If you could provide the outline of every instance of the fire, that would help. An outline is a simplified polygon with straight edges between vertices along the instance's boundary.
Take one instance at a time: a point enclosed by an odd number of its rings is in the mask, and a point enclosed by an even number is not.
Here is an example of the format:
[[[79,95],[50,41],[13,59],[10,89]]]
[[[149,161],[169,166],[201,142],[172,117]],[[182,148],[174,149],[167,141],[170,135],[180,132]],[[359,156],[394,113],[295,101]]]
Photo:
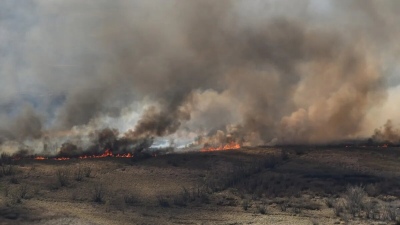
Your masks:
[[[106,150],[103,154],[99,155],[88,155],[80,156],[79,159],[96,158],[115,157],[118,158],[132,158],[133,156],[133,154],[131,153],[120,154],[114,155],[110,150]]]
[[[42,156],[38,156],[33,159],[38,160],[45,160],[49,158],[47,158]]]
[[[217,151],[230,150],[237,149],[241,148],[240,144],[239,144],[235,142],[231,142],[224,145],[220,145],[219,147],[212,147],[204,148],[200,151],[203,152]]]
[[[83,155],[76,158],[82,159],[97,158],[115,157],[116,158],[132,158],[135,156],[131,153],[119,154],[113,154],[112,151],[107,149],[103,154],[97,155]],[[69,157],[58,157],[50,158],[42,156],[38,156],[33,159],[38,160],[44,160],[51,159],[59,161],[62,161],[72,159]]]
[[[56,157],[58,158],[54,158],[54,160],[61,161],[68,160],[71,158],[67,157]]]

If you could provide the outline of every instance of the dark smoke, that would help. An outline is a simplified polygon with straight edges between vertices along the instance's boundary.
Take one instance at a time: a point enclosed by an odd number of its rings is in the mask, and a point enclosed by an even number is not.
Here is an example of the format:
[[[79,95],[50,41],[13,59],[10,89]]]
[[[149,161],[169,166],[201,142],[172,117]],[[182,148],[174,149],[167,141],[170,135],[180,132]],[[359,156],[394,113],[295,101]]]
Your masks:
[[[60,154],[96,153],[109,149],[119,152],[139,151],[150,147],[158,137],[180,139],[198,137],[198,144],[236,141],[248,145],[271,144],[321,144],[370,135],[376,125],[371,122],[370,113],[383,104],[388,96],[386,82],[388,71],[392,71],[400,49],[392,46],[398,39],[400,31],[397,27],[399,4],[395,1],[305,1],[264,1],[258,2],[228,1],[108,1],[88,1],[84,3],[73,0],[60,3],[31,0],[27,5],[8,0],[0,4],[0,15],[16,8],[21,9],[12,17],[5,17],[4,25],[0,25],[4,38],[12,44],[15,39],[24,44],[10,47],[0,44],[0,49],[8,50],[0,58],[5,62],[0,72],[0,76],[6,87],[0,94],[0,141],[3,145],[3,151],[8,151],[23,142],[47,150],[58,144]],[[385,135],[383,131],[374,135],[378,139]]]
[[[388,120],[386,124],[381,128],[377,129],[374,131],[374,135],[372,137],[372,141],[373,141],[377,143],[394,144],[399,144],[400,142],[400,130],[393,127],[393,124],[391,120]]]

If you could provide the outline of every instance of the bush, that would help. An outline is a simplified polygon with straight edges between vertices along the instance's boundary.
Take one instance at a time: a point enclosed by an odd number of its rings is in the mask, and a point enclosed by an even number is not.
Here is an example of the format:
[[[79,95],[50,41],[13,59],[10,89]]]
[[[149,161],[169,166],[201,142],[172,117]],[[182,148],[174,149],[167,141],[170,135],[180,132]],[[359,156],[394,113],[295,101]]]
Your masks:
[[[338,201],[333,205],[333,209],[336,216],[339,216],[344,212],[345,206],[343,202],[339,200],[340,201]]]
[[[83,172],[85,176],[85,177],[89,178],[91,175],[92,170],[91,167],[85,167],[83,168]]]
[[[258,211],[259,213],[264,215],[267,214],[267,206],[265,204],[261,204],[257,206]]]
[[[333,208],[335,203],[334,204],[334,200],[331,198],[329,198],[325,200],[325,204],[326,204],[328,208]]]
[[[286,212],[289,205],[288,202],[284,201],[280,204],[280,208],[282,212]]]
[[[289,155],[287,151],[283,149],[281,151],[281,158],[284,162],[285,161],[289,160]]]
[[[389,205],[385,205],[383,209],[382,218],[384,220],[396,221],[397,217],[397,215],[396,208],[394,207],[390,207]]]
[[[365,192],[363,187],[359,186],[348,186],[345,195],[346,203],[347,205],[346,206],[350,214],[351,214],[354,216],[355,216],[360,213],[364,206],[364,199],[366,195],[366,192]]]
[[[15,184],[19,184],[19,180],[14,176],[12,178],[11,176],[10,183]]]
[[[365,203],[364,206],[365,215],[367,219],[374,219],[374,215],[377,214],[378,210],[377,209],[377,205],[373,202],[369,201]]]
[[[242,208],[246,211],[248,210],[249,207],[250,209],[251,205],[251,204],[249,200],[248,199],[244,199],[246,200],[243,200],[242,204]]]
[[[102,184],[95,184],[93,188],[92,196],[92,200],[95,202],[99,203],[103,203],[104,201],[104,189]]]
[[[187,205],[189,201],[193,201],[195,200],[195,196],[191,196],[190,192],[184,187],[183,186],[181,193],[177,196],[175,197],[173,201],[175,205],[180,206],[187,206]]]
[[[15,170],[13,165],[9,164],[2,164],[2,175],[6,176],[10,176],[15,174]]]
[[[84,174],[83,169],[79,166],[75,172],[74,173],[74,179],[77,181],[82,181],[84,176]]]
[[[170,206],[169,202],[165,196],[162,195],[158,195],[160,196],[157,196],[157,200],[159,205],[162,207],[170,207]]]
[[[28,186],[25,184],[22,185],[18,187],[20,188],[17,189],[17,193],[20,198],[22,199],[26,199],[27,197],[28,190]]]
[[[140,201],[136,198],[137,197],[131,194],[128,195],[124,196],[124,202],[128,205],[133,205],[139,202]]]
[[[271,156],[264,160],[264,164],[263,162],[265,168],[268,169],[274,169],[278,163],[278,161],[277,157],[273,156]]]
[[[61,187],[67,186],[69,183],[69,174],[67,170],[65,169],[59,169],[56,171],[56,175],[58,183]]]
[[[4,196],[7,197],[8,197],[10,191],[10,187],[7,183],[4,187]]]

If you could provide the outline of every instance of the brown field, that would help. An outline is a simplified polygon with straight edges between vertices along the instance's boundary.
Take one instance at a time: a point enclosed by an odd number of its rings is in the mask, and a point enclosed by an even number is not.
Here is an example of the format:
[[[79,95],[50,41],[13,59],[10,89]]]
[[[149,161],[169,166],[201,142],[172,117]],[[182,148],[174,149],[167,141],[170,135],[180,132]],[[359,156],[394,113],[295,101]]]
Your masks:
[[[60,161],[48,160],[38,161],[27,159],[11,162],[3,161],[0,174],[0,224],[176,224],[282,224],[400,224],[400,149],[394,148],[266,148],[260,147],[218,152],[169,154],[141,160],[117,158],[92,159]]]

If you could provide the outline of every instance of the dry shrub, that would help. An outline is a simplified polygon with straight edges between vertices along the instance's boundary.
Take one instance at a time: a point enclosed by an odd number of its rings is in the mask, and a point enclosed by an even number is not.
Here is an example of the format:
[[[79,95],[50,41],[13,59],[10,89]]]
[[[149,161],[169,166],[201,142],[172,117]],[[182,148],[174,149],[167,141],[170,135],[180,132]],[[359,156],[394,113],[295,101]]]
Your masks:
[[[168,200],[166,196],[164,195],[158,195],[157,198],[158,204],[162,207],[170,207],[169,201]]]
[[[87,178],[91,177],[92,168],[88,166],[83,168],[83,172],[86,178],[87,176]]]
[[[381,215],[381,219],[384,220],[396,221],[398,215],[396,214],[398,214],[395,207],[387,205],[386,204],[383,208],[383,210]]]
[[[335,203],[334,199],[330,198],[327,198],[325,201],[326,206],[329,208],[333,208]]]
[[[344,201],[341,199],[340,199],[336,201],[333,206],[333,209],[336,216],[341,216],[341,214],[343,214],[345,210],[346,205]]]
[[[57,181],[58,183],[61,187],[68,186],[69,182],[69,171],[66,169],[58,169],[56,172]]]
[[[246,199],[244,199],[242,203],[242,207],[245,211],[249,210],[247,209],[251,207],[251,205],[250,200]]]
[[[138,199],[135,195],[131,194],[127,194],[129,195],[125,195],[124,198],[124,202],[128,205],[134,205],[138,203],[139,203],[139,200]]]
[[[259,213],[264,215],[267,214],[268,210],[267,212],[267,205],[264,203],[262,203],[258,205],[257,208],[257,209]]]
[[[363,187],[359,186],[348,186],[345,195],[346,203],[346,207],[350,214],[353,214],[351,215],[355,216],[361,212],[361,211],[364,207],[364,200],[366,196],[366,192],[365,192]]]
[[[74,172],[74,179],[77,181],[82,181],[84,176],[84,172],[82,168],[79,166]]]
[[[103,203],[104,201],[104,197],[105,193],[104,188],[102,184],[96,184],[93,186],[92,195],[92,201],[98,203]]]

